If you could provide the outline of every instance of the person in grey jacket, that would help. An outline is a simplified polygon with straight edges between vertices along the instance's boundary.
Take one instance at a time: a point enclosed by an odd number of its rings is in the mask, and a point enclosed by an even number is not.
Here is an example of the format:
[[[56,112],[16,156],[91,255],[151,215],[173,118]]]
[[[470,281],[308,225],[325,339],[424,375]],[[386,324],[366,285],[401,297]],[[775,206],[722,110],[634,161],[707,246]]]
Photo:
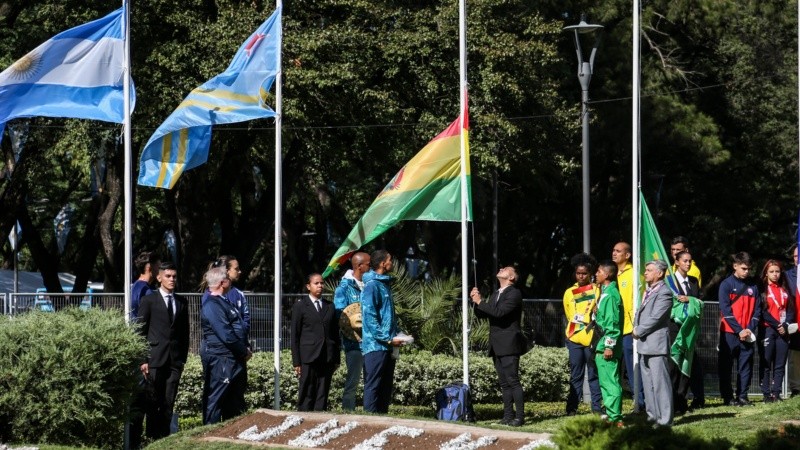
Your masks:
[[[644,390],[646,410],[649,422],[654,422],[656,426],[671,426],[673,418],[673,394],[669,368],[670,345],[668,328],[673,299],[673,294],[664,281],[667,270],[667,262],[660,260],[654,260],[646,263],[644,275],[647,288],[634,320],[633,338],[638,340],[637,348],[639,356],[639,365]]]

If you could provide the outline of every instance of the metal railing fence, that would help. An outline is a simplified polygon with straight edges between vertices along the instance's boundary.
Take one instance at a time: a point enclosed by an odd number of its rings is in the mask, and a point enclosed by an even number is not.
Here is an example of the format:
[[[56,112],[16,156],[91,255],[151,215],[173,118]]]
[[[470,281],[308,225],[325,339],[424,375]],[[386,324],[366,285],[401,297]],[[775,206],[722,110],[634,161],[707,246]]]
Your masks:
[[[536,344],[549,347],[565,347],[565,341],[564,333],[567,323],[563,310],[562,300],[550,299],[524,299],[524,306],[523,325],[535,331]],[[704,390],[706,395],[719,396],[719,383],[718,350],[720,317],[718,301],[705,301],[701,327],[701,332],[696,345],[696,351],[699,355],[703,370]],[[756,345],[753,360],[753,372],[750,383],[749,394],[758,396],[762,394],[760,387],[759,370],[759,353]],[[732,372],[732,378],[734,391],[737,378],[735,363]]]
[[[124,309],[124,293],[93,293],[89,294],[69,293],[60,294],[36,293],[9,293],[4,301],[4,313],[14,315],[20,314],[33,310],[39,310],[49,312],[58,310],[68,306],[77,306],[81,308],[98,307],[105,309],[118,309],[121,313]],[[273,351],[274,307],[274,295],[270,293],[247,293],[246,297],[249,305],[251,319],[250,340],[252,348],[256,351]],[[190,322],[190,352],[198,354],[201,340],[200,317],[200,304],[202,293],[181,293],[188,301]],[[279,345],[282,350],[290,347],[289,332],[292,305],[305,294],[284,294],[282,298],[281,311],[281,331]]]
[[[3,314],[21,314],[34,309],[53,311],[71,304],[82,308],[95,307],[123,311],[123,294],[118,293],[64,294],[30,293],[2,294]],[[565,347],[564,331],[566,323],[561,299],[524,299],[523,326],[533,331],[537,345],[548,347]],[[704,310],[701,331],[696,348],[703,368],[705,392],[709,396],[719,395],[718,359],[717,352],[720,319],[718,302],[706,301]],[[274,295],[270,293],[246,293],[251,315],[250,341],[254,351],[269,351],[273,350],[274,308]],[[184,293],[189,305],[190,318],[191,352],[198,353],[201,338],[200,323],[200,293]],[[292,305],[306,294],[283,294],[281,312],[280,349],[287,349],[290,345],[289,331]],[[759,356],[756,348],[749,394],[760,395],[759,378]],[[735,368],[731,380],[736,380]]]

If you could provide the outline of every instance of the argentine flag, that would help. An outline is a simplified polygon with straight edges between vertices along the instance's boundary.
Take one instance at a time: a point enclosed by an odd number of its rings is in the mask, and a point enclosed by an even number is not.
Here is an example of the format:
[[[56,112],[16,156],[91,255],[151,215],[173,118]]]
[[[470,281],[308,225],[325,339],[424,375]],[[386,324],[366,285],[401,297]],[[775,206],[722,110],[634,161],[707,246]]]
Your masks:
[[[158,128],[146,144],[141,157],[138,185],[171,189],[183,172],[206,163],[211,141],[212,125],[235,123],[259,118],[274,117],[276,113],[266,103],[269,91],[278,73],[278,59],[281,42],[281,9],[278,8],[240,47],[226,70],[189,93],[176,109]]]
[[[16,118],[38,116],[91,119],[119,123],[123,123],[124,34],[122,24],[126,15],[123,7],[104,17],[60,33],[39,46],[18,60],[0,74],[0,134],[6,122]],[[130,98],[133,105],[135,96],[132,89]]]

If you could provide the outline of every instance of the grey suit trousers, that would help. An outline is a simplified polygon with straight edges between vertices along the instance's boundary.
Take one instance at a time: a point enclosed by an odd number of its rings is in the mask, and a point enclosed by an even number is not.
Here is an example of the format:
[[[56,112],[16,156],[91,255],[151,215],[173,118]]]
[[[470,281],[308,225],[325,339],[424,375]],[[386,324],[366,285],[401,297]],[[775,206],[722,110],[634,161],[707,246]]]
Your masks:
[[[669,370],[669,357],[665,355],[639,355],[639,364],[644,391],[647,416],[649,421],[654,422],[659,425],[671,425],[674,411],[673,406],[673,393],[671,380]]]

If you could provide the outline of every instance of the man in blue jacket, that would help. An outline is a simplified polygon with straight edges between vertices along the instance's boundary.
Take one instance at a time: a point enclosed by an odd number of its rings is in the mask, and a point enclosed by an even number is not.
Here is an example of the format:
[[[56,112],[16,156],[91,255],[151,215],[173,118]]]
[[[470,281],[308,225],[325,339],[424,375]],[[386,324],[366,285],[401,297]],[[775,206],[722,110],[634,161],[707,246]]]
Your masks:
[[[202,402],[203,406],[203,424],[215,423],[240,415],[246,408],[244,397],[247,382],[244,369],[246,362],[252,355],[248,347],[243,321],[238,308],[227,300],[224,295],[230,290],[231,282],[223,267],[214,267],[204,275],[209,289],[209,295],[201,309],[201,327],[203,338],[201,353],[204,381]]]
[[[363,275],[364,287],[361,297],[362,321],[362,339],[361,348],[364,361],[364,411],[376,413],[387,413],[391,399],[394,371],[396,362],[392,348],[401,346],[401,340],[396,338],[398,331],[397,320],[391,290],[392,277],[387,274],[393,269],[392,256],[385,250],[378,250],[372,253],[370,266],[372,270]]]
[[[370,255],[364,252],[356,252],[351,259],[352,270],[348,270],[342,279],[334,294],[334,303],[337,321],[339,319],[344,309],[351,304],[360,302],[360,298],[363,287],[363,275],[370,269]],[[363,358],[359,341],[351,339],[342,335],[342,344],[345,354],[345,360],[347,372],[342,397],[342,409],[351,411],[355,409],[356,399],[356,391],[362,375]]]

